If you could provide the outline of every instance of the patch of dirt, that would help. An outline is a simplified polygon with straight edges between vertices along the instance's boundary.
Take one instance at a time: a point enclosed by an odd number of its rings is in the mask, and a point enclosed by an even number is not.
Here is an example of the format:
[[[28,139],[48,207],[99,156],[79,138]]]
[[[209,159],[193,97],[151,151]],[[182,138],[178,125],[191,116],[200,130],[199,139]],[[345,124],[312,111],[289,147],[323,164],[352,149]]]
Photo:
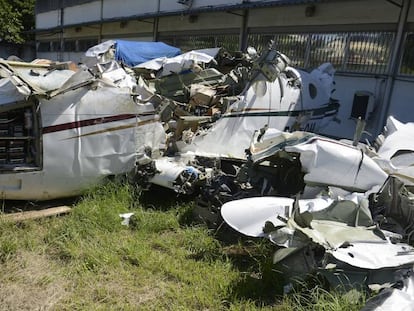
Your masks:
[[[0,300],[1,310],[49,310],[53,309],[57,302],[66,296],[66,285],[63,277],[58,272],[58,267],[44,255],[27,252],[21,252],[0,266]]]

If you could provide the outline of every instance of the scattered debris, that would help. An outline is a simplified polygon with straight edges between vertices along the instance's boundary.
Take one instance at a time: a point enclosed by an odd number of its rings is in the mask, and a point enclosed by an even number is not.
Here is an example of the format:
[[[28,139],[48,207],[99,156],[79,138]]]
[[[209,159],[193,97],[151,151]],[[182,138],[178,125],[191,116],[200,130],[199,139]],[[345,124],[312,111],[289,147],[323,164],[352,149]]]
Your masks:
[[[121,224],[127,226],[129,226],[130,221],[131,217],[136,213],[130,212],[129,213],[125,213],[119,214],[120,218],[122,219]]]
[[[354,141],[336,140],[319,134],[329,123],[338,121],[339,101],[333,98],[334,70],[331,64],[323,64],[310,73],[291,67],[288,57],[279,52],[273,43],[260,55],[251,47],[247,53],[234,55],[217,48],[192,51],[182,54],[178,49],[159,43],[138,43],[117,40],[105,42],[88,50],[84,64],[79,66],[69,63],[0,61],[0,190],[4,199],[30,199],[43,200],[74,195],[108,176],[127,174],[142,191],[154,184],[170,189],[181,195],[195,195],[197,199],[196,215],[211,225],[218,226],[224,221],[243,235],[267,238],[277,246],[273,259],[292,280],[314,273],[322,274],[334,286],[371,289],[388,288],[377,299],[392,305],[397,297],[412,301],[411,287],[414,258],[413,238],[414,206],[414,146],[412,141],[413,123],[403,124],[390,116],[383,132],[371,146],[358,142],[365,123],[359,121]],[[403,291],[389,288],[399,282],[407,283]],[[127,224],[133,214],[122,214],[123,223]],[[375,310],[369,302],[366,310]]]
[[[274,196],[249,198],[227,202],[220,209],[224,221],[233,228],[243,234],[254,237],[265,237],[277,246],[273,259],[283,273],[293,282],[313,274],[319,274],[325,277],[333,288],[376,290],[397,286],[413,273],[414,257],[414,248],[412,244],[414,206],[412,202],[414,198],[411,188],[412,175],[408,167],[413,164],[411,154],[414,150],[410,145],[410,140],[404,143],[412,124],[402,124],[390,117],[387,129],[377,149],[360,144],[356,146],[346,142],[341,142],[305,132],[282,133],[278,131],[270,131],[267,135],[265,130],[257,133],[249,150],[250,159],[254,162],[266,161],[270,166],[274,158],[283,157],[288,159],[299,158],[305,188],[291,197]],[[384,168],[394,168],[391,172],[404,172],[389,175]],[[394,298],[388,298],[384,305],[393,304]],[[377,300],[386,299],[387,295],[380,294]],[[408,296],[408,301],[412,301],[413,295],[404,291]],[[399,296],[402,291],[395,291],[392,296]],[[391,128],[390,123],[399,125]]]

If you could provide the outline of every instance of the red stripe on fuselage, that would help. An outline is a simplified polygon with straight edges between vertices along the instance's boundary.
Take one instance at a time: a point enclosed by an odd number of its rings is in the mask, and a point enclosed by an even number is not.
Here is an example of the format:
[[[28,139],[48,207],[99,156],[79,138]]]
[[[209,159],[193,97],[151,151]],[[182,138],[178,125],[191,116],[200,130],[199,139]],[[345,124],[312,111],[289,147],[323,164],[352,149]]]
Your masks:
[[[43,134],[56,132],[71,129],[102,124],[112,122],[126,120],[136,118],[137,116],[133,114],[125,114],[121,115],[117,115],[113,116],[102,117],[91,119],[82,120],[73,122],[65,123],[57,125],[48,126],[43,128]]]

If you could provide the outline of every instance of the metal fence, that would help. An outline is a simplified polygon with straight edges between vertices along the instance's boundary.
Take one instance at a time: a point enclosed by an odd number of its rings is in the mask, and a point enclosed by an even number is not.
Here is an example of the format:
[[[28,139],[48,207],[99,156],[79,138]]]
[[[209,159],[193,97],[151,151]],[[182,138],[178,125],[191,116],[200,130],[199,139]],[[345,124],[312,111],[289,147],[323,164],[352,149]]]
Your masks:
[[[404,53],[402,59],[402,61],[400,67],[400,74],[405,75],[414,75],[414,32],[408,32],[406,35],[405,43],[404,48]]]
[[[239,35],[234,34],[230,34],[216,35],[212,35],[194,35],[172,36],[161,36],[159,40],[166,43],[180,48],[184,52],[196,49],[200,49],[218,47],[222,47],[230,51],[239,51]]]
[[[310,69],[318,66],[323,63],[328,62],[332,63],[337,71],[377,74],[384,74],[387,72],[390,54],[395,34],[392,32],[336,32],[334,33],[303,33],[281,34],[250,34],[248,37],[248,44],[255,47],[260,51],[266,49],[270,40],[274,40],[277,46],[279,51],[287,55],[291,60],[293,65],[305,69]]]
[[[312,69],[326,62],[332,63],[337,71],[342,72],[373,74],[383,74],[387,73],[393,41],[395,36],[395,32],[330,32],[328,33],[284,33],[280,34],[262,33],[249,33],[248,38],[248,45],[254,47],[260,52],[268,48],[270,41],[274,40],[279,50],[291,59],[292,65],[305,69]],[[159,39],[165,42],[180,48],[184,51],[213,47],[223,47],[230,51],[239,51],[239,35],[227,35],[194,35],[164,36]],[[411,50],[406,53],[404,73],[414,71],[414,55],[410,51],[414,52],[414,32],[407,37],[407,44]]]

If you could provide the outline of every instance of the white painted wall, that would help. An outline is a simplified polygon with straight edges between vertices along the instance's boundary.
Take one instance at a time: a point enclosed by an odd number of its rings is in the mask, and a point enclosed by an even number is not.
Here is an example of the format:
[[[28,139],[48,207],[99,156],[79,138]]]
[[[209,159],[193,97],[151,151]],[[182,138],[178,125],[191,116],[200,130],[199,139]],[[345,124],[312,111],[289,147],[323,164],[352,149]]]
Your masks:
[[[53,10],[55,11],[51,11],[43,13],[37,14],[35,19],[36,23],[36,28],[39,29],[43,29],[56,27],[60,25],[60,10]]]
[[[322,132],[331,135],[352,139],[356,124],[356,120],[350,118],[351,114],[353,101],[355,92],[360,91],[367,91],[373,94],[374,98],[374,110],[367,122],[366,131],[375,135],[378,128],[377,123],[380,116],[380,107],[383,103],[383,95],[385,84],[385,82],[383,78],[341,76],[340,74],[335,74],[335,87],[336,91],[332,95],[333,98],[339,99],[340,105],[340,109],[338,115],[338,119],[342,122],[338,123],[333,122]]]
[[[64,8],[64,16],[63,20],[65,25],[78,24],[90,21],[100,20],[100,16],[101,6],[100,1],[93,2],[87,3],[80,5]]]
[[[145,0],[147,1],[139,0],[141,1],[133,0],[124,0],[120,1],[116,0],[104,0],[103,9],[103,18],[123,17],[135,15],[142,15],[157,12],[157,0]]]
[[[389,111],[389,115],[392,115],[402,122],[414,122],[414,102],[413,81],[398,81],[398,79],[395,83],[394,89],[391,101],[391,106]]]

